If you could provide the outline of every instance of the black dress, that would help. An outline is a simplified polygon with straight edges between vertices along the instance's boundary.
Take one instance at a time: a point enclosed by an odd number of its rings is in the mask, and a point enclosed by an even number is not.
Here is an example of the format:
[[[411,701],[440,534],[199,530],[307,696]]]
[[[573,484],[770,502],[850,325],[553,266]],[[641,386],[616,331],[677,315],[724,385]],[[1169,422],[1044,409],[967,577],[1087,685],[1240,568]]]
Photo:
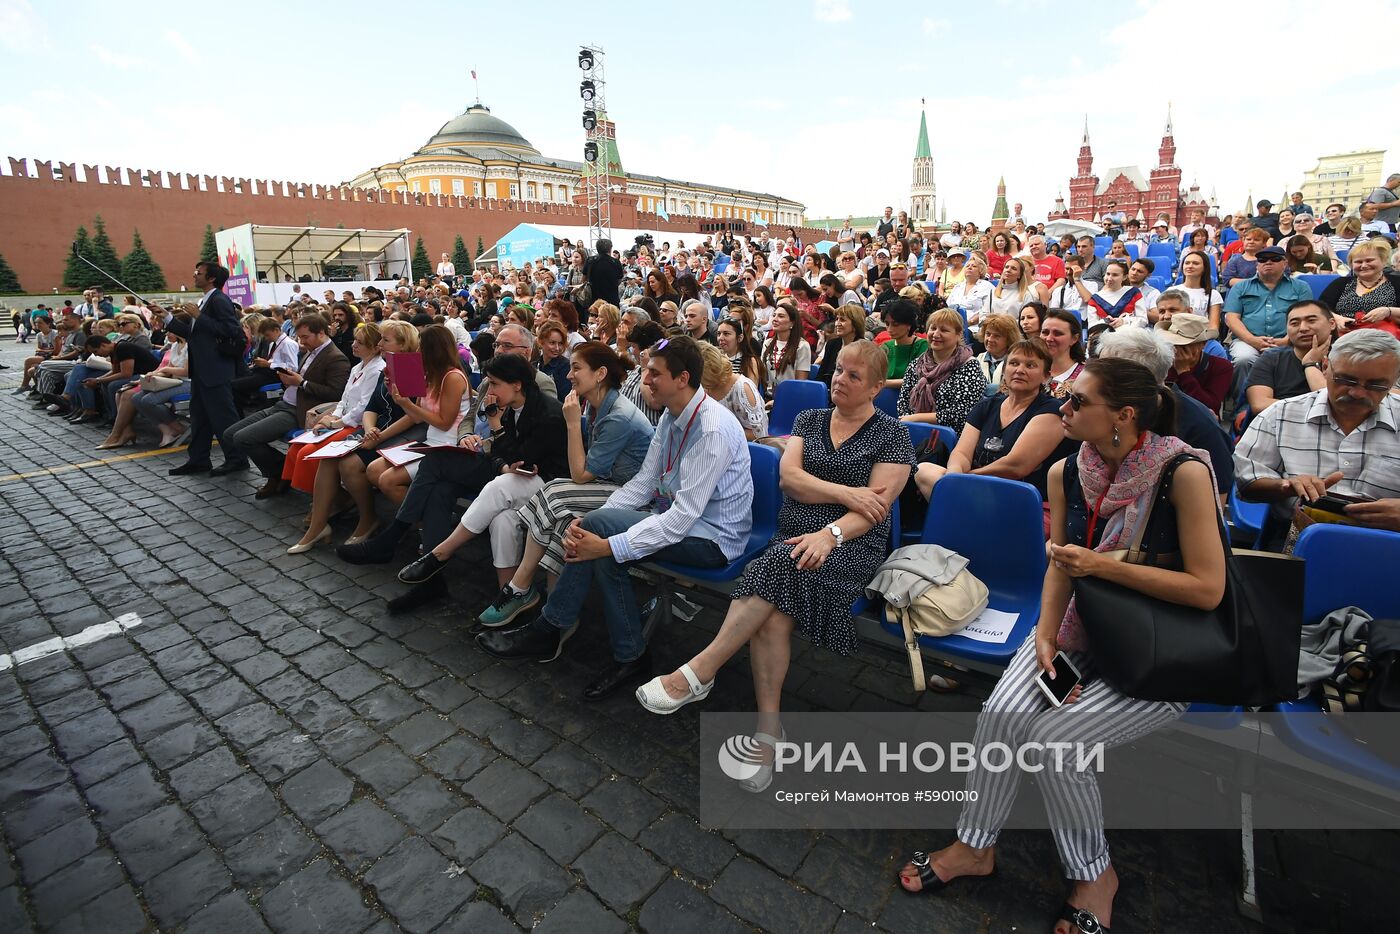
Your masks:
[[[1005,393],[999,393],[978,403],[968,415],[966,424],[979,430],[979,441],[973,453],[971,468],[975,469],[986,466],[1009,454],[1032,419],[1045,414],[1057,415],[1063,402],[1042,390],[1023,412],[1004,427],[1001,423],[1000,409],[1007,397]],[[1043,502],[1047,501],[1046,479],[1050,465],[1077,452],[1081,443],[1066,438],[1062,440],[1052,453],[1027,476],[1022,479],[1037,488]]]
[[[794,618],[797,629],[818,645],[845,656],[857,652],[857,637],[849,609],[871,580],[888,553],[890,534],[889,516],[858,538],[847,538],[818,569],[798,571],[786,539],[815,532],[838,521],[848,510],[840,504],[805,504],[786,497],[779,513],[777,533],[767,549],[746,566],[732,597],[757,596]],[[801,412],[795,420],[792,435],[803,440],[803,470],[823,480],[853,487],[868,487],[876,463],[914,464],[914,455],[907,427],[878,411],[837,449],[832,446],[830,432],[832,409]]]

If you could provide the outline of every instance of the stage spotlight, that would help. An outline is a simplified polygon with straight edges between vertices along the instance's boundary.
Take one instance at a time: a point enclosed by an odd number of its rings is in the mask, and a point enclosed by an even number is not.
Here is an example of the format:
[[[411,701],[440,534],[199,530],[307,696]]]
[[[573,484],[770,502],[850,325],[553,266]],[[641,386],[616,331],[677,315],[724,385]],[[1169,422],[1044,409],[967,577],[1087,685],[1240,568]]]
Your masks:
[[[582,122],[583,128],[587,131],[591,132],[597,127],[597,116],[595,110],[590,109],[583,111]]]
[[[586,162],[591,163],[595,162],[598,156],[598,148],[595,142],[590,141],[585,144],[584,151],[584,157]]]
[[[580,94],[585,103],[591,102],[595,96],[595,85],[593,81],[589,80],[583,80],[580,86]]]
[[[586,71],[594,68],[594,59],[590,50],[583,49],[579,51],[578,62],[580,69]]]

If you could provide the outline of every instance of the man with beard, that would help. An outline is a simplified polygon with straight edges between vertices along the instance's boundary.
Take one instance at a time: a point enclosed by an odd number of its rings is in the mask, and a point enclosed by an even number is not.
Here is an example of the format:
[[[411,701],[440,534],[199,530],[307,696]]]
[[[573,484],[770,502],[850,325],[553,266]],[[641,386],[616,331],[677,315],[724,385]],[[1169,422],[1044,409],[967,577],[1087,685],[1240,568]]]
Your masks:
[[[1356,330],[1335,341],[1325,363],[1326,387],[1271,405],[1250,423],[1234,452],[1237,485],[1244,499],[1271,502],[1280,526],[1286,529],[1295,505],[1316,500],[1328,491],[1373,497],[1375,501],[1346,505],[1345,517],[1365,526],[1400,532],[1400,398],[1391,392],[1400,376],[1400,341],[1383,330]],[[1310,524],[1307,515],[1297,514],[1298,525]]]

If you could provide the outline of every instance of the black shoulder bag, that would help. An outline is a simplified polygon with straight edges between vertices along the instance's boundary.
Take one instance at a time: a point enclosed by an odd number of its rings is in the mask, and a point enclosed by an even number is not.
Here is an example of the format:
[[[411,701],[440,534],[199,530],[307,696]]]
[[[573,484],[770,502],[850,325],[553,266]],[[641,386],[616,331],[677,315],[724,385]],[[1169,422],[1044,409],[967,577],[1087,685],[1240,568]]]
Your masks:
[[[1231,549],[1224,524],[1217,511],[1217,524],[1225,558],[1226,581],[1223,599],[1214,610],[1205,611],[1154,598],[1132,589],[1094,577],[1075,578],[1073,584],[1077,610],[1089,640],[1091,655],[1100,674],[1124,695],[1145,700],[1261,706],[1296,697],[1303,600],[1303,573],[1300,559],[1262,552]],[[1144,521],[1124,560],[1155,565],[1175,544],[1154,533],[1165,511],[1171,509],[1170,484],[1177,465],[1194,456],[1181,454],[1164,468],[1148,519]]]

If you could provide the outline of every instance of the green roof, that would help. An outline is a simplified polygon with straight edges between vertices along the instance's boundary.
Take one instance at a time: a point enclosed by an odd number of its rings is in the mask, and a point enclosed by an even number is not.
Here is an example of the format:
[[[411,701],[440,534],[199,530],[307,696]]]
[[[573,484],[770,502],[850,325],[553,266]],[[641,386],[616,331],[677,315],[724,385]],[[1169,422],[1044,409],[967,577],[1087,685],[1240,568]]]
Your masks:
[[[928,139],[926,115],[921,109],[921,118],[919,131],[914,158],[931,158],[931,151]]]
[[[1004,194],[1005,188],[1004,176],[999,180],[998,191],[998,196],[995,202],[992,214],[992,220],[1006,220],[1009,216],[1009,211],[1006,199]]]

